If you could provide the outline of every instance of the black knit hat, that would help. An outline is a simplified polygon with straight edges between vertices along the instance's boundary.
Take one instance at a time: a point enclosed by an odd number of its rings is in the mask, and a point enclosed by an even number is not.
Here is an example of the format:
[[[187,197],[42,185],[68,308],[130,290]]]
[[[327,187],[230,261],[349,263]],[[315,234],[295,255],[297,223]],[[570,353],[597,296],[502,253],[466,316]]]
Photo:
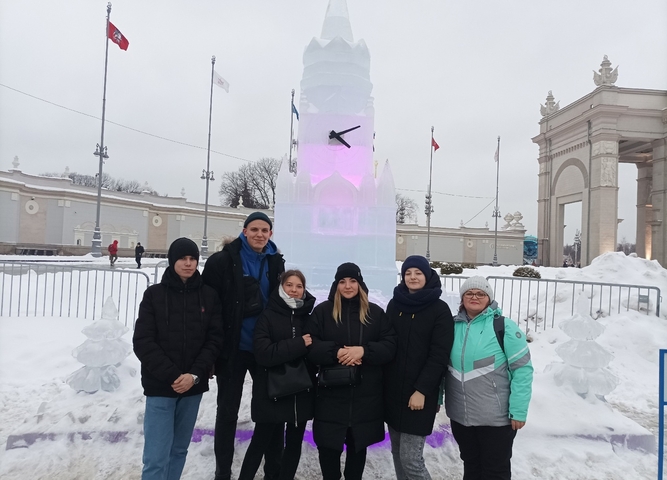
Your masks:
[[[169,266],[173,268],[176,261],[186,256],[191,256],[199,262],[199,250],[197,244],[189,238],[182,237],[173,241],[170,246],[168,252],[168,258]]]
[[[243,227],[246,228],[253,221],[257,220],[261,220],[265,222],[269,225],[269,226],[272,231],[272,223],[270,219],[265,213],[261,212],[254,212],[249,215],[248,216],[245,221]]]
[[[341,264],[338,268],[335,275],[335,279],[331,287],[330,292],[329,299],[332,300],[338,287],[338,283],[345,278],[352,278],[356,279],[362,289],[368,294],[368,288],[365,283],[360,268],[356,264],[349,262]]]
[[[402,265],[401,270],[401,277],[404,281],[406,271],[410,268],[418,268],[424,275],[427,281],[429,280],[433,272],[427,259],[420,255],[413,255],[406,258]]]

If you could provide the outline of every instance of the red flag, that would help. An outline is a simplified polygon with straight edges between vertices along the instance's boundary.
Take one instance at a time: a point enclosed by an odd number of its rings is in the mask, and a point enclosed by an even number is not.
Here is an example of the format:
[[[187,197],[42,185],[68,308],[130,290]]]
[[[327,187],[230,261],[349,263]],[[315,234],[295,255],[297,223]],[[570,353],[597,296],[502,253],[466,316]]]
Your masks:
[[[432,146],[434,149],[434,151],[436,151],[440,148],[438,144],[435,140],[435,139],[432,138]]]
[[[127,50],[129,45],[128,39],[109,21],[108,24],[108,38],[118,45],[122,50]]]

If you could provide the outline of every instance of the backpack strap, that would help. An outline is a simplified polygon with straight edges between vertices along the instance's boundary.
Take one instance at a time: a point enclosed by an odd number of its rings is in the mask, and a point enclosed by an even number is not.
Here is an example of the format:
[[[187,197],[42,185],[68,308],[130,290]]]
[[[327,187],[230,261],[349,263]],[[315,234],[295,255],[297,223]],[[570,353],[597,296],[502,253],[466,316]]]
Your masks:
[[[494,317],[494,329],[499,345],[505,354],[504,342],[505,326],[504,321],[505,319],[503,315]]]

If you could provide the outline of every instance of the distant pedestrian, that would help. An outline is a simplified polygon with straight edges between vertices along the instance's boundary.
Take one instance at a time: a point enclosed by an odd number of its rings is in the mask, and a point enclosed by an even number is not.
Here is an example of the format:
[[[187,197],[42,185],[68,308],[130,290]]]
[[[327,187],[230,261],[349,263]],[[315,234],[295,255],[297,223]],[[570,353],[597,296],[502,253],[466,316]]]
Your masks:
[[[115,263],[118,258],[118,240],[114,240],[113,243],[108,246],[109,257],[110,261],[110,265],[112,268],[115,264]]]
[[[137,264],[137,268],[141,268],[141,260],[143,255],[145,251],[144,247],[142,246],[140,242],[137,242],[137,244],[135,248],[135,260]]]

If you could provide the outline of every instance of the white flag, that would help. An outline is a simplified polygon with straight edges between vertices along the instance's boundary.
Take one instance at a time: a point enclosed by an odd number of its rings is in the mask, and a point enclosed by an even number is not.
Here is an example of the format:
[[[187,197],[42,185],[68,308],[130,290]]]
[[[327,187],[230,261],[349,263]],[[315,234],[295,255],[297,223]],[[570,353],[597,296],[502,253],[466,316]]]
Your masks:
[[[222,77],[216,72],[214,70],[214,84],[220,87],[226,91],[228,94],[229,92],[229,83]]]
[[[498,146],[496,151],[494,157],[495,162],[498,162],[499,158],[499,146]]]

